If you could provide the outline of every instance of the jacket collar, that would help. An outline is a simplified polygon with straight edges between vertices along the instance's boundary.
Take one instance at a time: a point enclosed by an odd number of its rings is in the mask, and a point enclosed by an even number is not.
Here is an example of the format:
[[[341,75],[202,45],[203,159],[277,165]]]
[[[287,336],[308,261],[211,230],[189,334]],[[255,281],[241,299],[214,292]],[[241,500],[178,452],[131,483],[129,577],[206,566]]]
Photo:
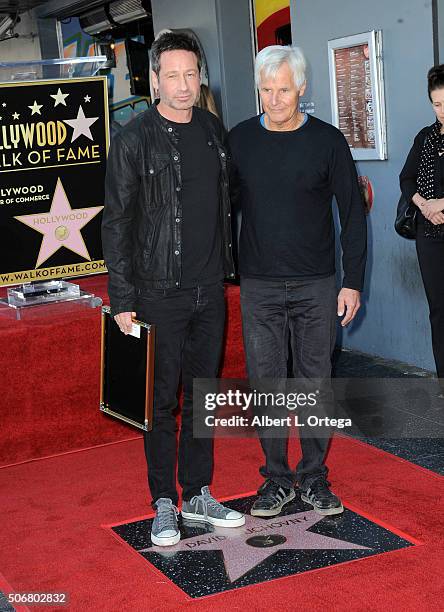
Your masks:
[[[158,124],[160,128],[168,137],[172,138],[177,143],[179,135],[178,134],[173,123],[172,123],[157,111],[158,100],[156,100],[146,111],[149,118],[154,120]],[[208,134],[214,135],[214,130],[213,130],[210,122],[206,119],[205,114],[199,107],[193,107],[193,115],[197,118]]]

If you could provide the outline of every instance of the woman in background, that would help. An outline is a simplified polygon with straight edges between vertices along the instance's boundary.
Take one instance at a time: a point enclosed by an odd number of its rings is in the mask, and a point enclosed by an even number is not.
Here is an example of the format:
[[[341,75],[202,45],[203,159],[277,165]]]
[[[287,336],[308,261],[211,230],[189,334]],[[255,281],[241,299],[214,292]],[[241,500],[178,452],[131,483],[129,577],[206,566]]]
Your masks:
[[[408,202],[412,201],[418,207],[416,247],[419,264],[429,306],[433,350],[436,367],[442,390],[444,391],[444,211],[444,64],[431,68],[428,73],[428,93],[436,118],[435,124],[422,129],[417,135],[400,175],[400,184],[402,192]]]
[[[199,101],[197,101],[196,106],[200,107],[213,113],[216,117],[220,118],[216,106],[215,100],[213,95],[211,91],[207,85],[201,84]]]

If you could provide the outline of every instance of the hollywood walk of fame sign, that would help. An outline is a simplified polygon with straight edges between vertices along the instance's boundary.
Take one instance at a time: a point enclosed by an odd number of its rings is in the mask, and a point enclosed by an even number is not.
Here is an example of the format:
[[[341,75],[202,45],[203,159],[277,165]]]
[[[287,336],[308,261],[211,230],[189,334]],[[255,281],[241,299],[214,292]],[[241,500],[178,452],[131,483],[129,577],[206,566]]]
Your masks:
[[[90,77],[78,79],[64,79],[24,82],[0,83],[0,285],[10,285],[33,281],[72,277],[106,272],[101,245],[101,214],[104,204],[104,181],[109,140],[107,86],[105,77]]]
[[[317,569],[331,567],[344,562],[362,559],[390,551],[408,548],[417,542],[406,536],[402,537],[371,519],[346,508],[344,514],[325,518],[314,511],[297,496],[295,500],[286,506],[282,514],[269,519],[252,517],[248,514],[255,497],[235,499],[225,503],[231,508],[246,513],[246,524],[239,528],[215,528],[201,523],[181,521],[181,541],[173,547],[158,547],[151,544],[149,535],[152,519],[140,520],[112,527],[115,534],[129,545],[191,597],[199,597]]]

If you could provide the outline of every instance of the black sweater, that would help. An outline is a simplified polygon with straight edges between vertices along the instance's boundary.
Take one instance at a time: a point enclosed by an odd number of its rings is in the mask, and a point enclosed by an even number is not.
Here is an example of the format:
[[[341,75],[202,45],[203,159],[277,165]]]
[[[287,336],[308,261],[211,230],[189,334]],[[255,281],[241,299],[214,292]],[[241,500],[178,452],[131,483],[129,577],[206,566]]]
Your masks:
[[[257,116],[239,124],[229,134],[233,171],[234,197],[242,211],[239,262],[240,276],[275,279],[323,278],[335,273],[335,240],[331,198],[336,195],[341,225],[341,242],[343,251],[344,287],[362,290],[366,257],[366,224],[364,208],[353,160],[346,140],[338,129],[309,115],[307,122],[295,131],[278,132],[265,129]]]

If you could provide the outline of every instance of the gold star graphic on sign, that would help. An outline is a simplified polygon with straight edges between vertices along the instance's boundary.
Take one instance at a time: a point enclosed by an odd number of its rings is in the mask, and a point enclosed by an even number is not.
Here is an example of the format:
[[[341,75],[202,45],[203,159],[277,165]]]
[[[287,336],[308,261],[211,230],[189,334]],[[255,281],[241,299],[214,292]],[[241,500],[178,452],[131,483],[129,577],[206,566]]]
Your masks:
[[[20,114],[16,112],[12,114],[12,116],[14,120],[18,120],[20,116]]]
[[[52,96],[54,100],[55,101],[54,106],[55,107],[60,104],[67,106],[65,98],[69,96],[69,94],[67,93],[62,93],[60,88],[58,88],[58,90],[56,94],[50,94],[51,98]]]
[[[98,119],[98,117],[94,117],[86,118],[82,106],[80,106],[78,112],[77,118],[68,120],[64,119],[63,121],[73,128],[73,132],[71,142],[73,142],[78,138],[83,135],[93,141],[95,141],[91,133],[90,128]]]
[[[40,109],[41,109],[43,105],[39,105],[36,100],[35,102],[34,100],[34,104],[30,106],[27,107],[30,108],[32,112],[31,115],[37,114],[41,115]]]

